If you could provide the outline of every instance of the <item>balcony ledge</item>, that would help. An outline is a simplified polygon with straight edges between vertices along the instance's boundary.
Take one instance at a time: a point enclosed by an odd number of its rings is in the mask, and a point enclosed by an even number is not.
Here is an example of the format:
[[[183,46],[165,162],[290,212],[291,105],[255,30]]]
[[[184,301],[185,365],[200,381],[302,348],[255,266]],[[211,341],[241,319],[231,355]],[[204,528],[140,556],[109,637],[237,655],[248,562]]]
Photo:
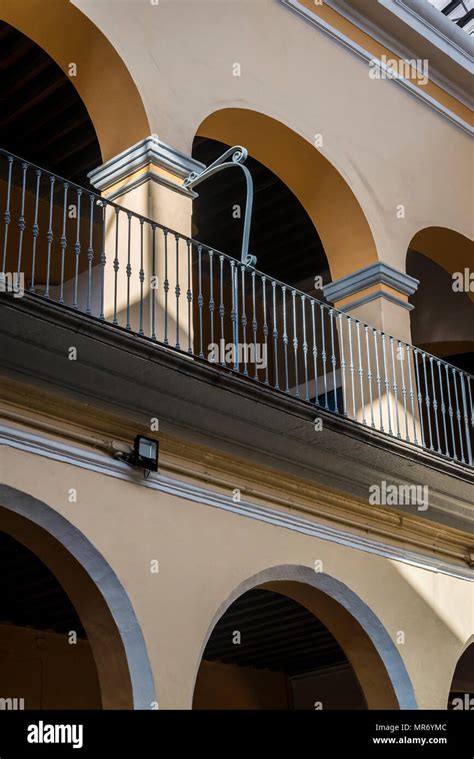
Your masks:
[[[28,294],[19,300],[4,296],[0,301],[2,344],[2,372],[5,376],[67,396],[83,404],[106,410],[139,425],[149,426],[150,417],[158,417],[164,433],[236,456],[245,462],[256,463],[367,500],[370,485],[384,480],[394,484],[428,484],[430,489],[430,508],[418,514],[429,520],[471,533],[473,529],[472,494],[474,471],[470,468],[328,412],[200,360],[101,322],[82,313]],[[70,345],[77,347],[78,360],[72,363],[67,357]],[[314,417],[323,419],[323,431],[314,432]],[[413,513],[414,507],[396,506],[399,512]]]

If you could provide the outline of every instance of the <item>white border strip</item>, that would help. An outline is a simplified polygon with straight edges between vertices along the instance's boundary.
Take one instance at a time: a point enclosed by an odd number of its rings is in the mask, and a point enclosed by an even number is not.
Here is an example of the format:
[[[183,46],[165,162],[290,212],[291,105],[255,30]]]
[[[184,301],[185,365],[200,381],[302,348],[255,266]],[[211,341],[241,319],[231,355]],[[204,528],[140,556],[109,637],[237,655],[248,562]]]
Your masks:
[[[316,14],[309,10],[297,0],[279,0],[286,6],[303,17],[307,21],[338,43],[366,62],[377,60],[380,70],[387,70],[387,79],[395,82],[402,86],[411,94],[433,109],[463,131],[471,136],[474,136],[474,128],[469,124],[411,82],[391,70],[364,48],[325,21]]]
[[[362,13],[349,6],[346,0],[324,0],[325,5],[332,9],[345,18],[362,31],[367,34],[380,44],[390,50],[401,59],[411,59],[417,57],[414,52],[400,46],[400,43],[373,22],[364,17]],[[468,51],[460,48],[454,41],[442,34],[433,26],[416,14],[421,23],[419,26],[412,25],[407,14],[397,6],[404,5],[403,0],[379,0],[380,4],[389,11],[397,16],[402,22],[411,26],[429,43],[451,57],[451,52],[460,51],[462,59],[455,61],[468,71],[471,71],[472,58],[468,55]],[[473,98],[456,86],[430,64],[430,70],[429,79],[444,90],[450,95],[472,110],[473,106]],[[450,27],[454,33],[459,28],[449,20]],[[441,16],[440,20],[444,21],[446,17],[434,8],[432,9]],[[423,0],[427,8],[431,8],[427,0]],[[462,32],[466,39],[469,45],[469,36]]]
[[[451,576],[460,579],[474,581],[474,571],[454,566],[443,560],[425,556],[416,552],[396,547],[368,538],[325,525],[269,507],[247,502],[234,503],[231,496],[225,496],[204,488],[163,475],[152,475],[146,480],[135,474],[127,464],[104,454],[79,448],[57,440],[37,435],[6,425],[0,424],[0,444],[26,452],[79,467],[105,475],[110,476],[152,489],[263,522],[341,545]]]

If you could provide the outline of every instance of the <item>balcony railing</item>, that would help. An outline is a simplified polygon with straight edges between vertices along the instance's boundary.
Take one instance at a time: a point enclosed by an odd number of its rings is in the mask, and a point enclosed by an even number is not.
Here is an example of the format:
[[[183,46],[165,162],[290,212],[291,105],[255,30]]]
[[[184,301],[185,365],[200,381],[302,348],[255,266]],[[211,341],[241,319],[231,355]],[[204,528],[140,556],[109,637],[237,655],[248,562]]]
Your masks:
[[[321,302],[308,295],[207,246],[33,165],[0,149],[0,200],[3,208],[2,289],[14,289],[16,297],[24,291],[84,313],[120,328],[240,375],[314,407],[316,417],[321,409],[472,468],[473,433],[474,429],[473,377],[452,365]]]

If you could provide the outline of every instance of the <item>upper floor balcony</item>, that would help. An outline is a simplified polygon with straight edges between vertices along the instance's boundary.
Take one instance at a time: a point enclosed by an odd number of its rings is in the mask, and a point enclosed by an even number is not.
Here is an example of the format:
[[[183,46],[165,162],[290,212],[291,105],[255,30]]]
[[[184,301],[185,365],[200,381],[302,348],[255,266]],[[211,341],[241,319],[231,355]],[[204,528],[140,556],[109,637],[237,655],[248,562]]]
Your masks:
[[[188,371],[190,360],[198,367],[209,367],[215,375],[234,376],[263,389],[263,401],[305,408],[313,414],[315,433],[328,419],[339,420],[347,434],[366,429],[366,439],[391,440],[409,452],[423,451],[438,460],[469,470],[473,470],[474,378],[469,372],[345,312],[226,253],[152,220],[8,152],[0,149],[0,202],[2,210],[1,242],[3,295],[16,308],[49,309],[56,320],[75,318],[76,329],[88,334],[101,327],[119,333],[127,340],[144,342]]]

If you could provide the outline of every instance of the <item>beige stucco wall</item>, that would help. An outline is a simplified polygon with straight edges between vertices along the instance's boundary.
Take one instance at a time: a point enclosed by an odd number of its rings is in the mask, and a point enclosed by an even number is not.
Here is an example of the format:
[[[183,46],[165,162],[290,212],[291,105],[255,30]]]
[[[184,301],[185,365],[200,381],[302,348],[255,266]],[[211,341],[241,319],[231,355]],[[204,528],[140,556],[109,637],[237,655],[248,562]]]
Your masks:
[[[469,136],[392,81],[369,79],[367,65],[274,0],[218,2],[203,0],[196,2],[160,0],[158,6],[145,3],[98,3],[93,0],[75,0],[75,5],[93,20],[119,52],[140,91],[152,130],[172,146],[190,153],[195,132],[210,113],[223,108],[236,107],[256,110],[281,121],[312,144],[316,133],[323,136],[321,151],[348,182],[366,214],[381,259],[403,269],[408,243],[418,230],[431,225],[446,226],[472,238],[471,217],[472,189]],[[404,204],[406,218],[397,218],[397,205]],[[233,76],[233,63],[241,63],[241,77]]]
[[[445,708],[456,662],[472,632],[474,609],[472,583],[312,537],[146,488],[139,485],[6,447],[2,451],[2,480],[13,487],[29,493],[47,504],[72,523],[88,538],[114,570],[129,596],[142,629],[151,663],[159,708],[191,708],[194,679],[198,670],[201,652],[215,614],[240,584],[262,570],[281,565],[300,565],[312,568],[316,560],[322,560],[324,572],[345,584],[363,600],[379,619],[394,641],[401,630],[406,641],[398,647],[412,682],[419,708]],[[77,503],[69,503],[68,493],[71,488],[77,489]],[[159,560],[159,574],[150,572],[150,561]]]

